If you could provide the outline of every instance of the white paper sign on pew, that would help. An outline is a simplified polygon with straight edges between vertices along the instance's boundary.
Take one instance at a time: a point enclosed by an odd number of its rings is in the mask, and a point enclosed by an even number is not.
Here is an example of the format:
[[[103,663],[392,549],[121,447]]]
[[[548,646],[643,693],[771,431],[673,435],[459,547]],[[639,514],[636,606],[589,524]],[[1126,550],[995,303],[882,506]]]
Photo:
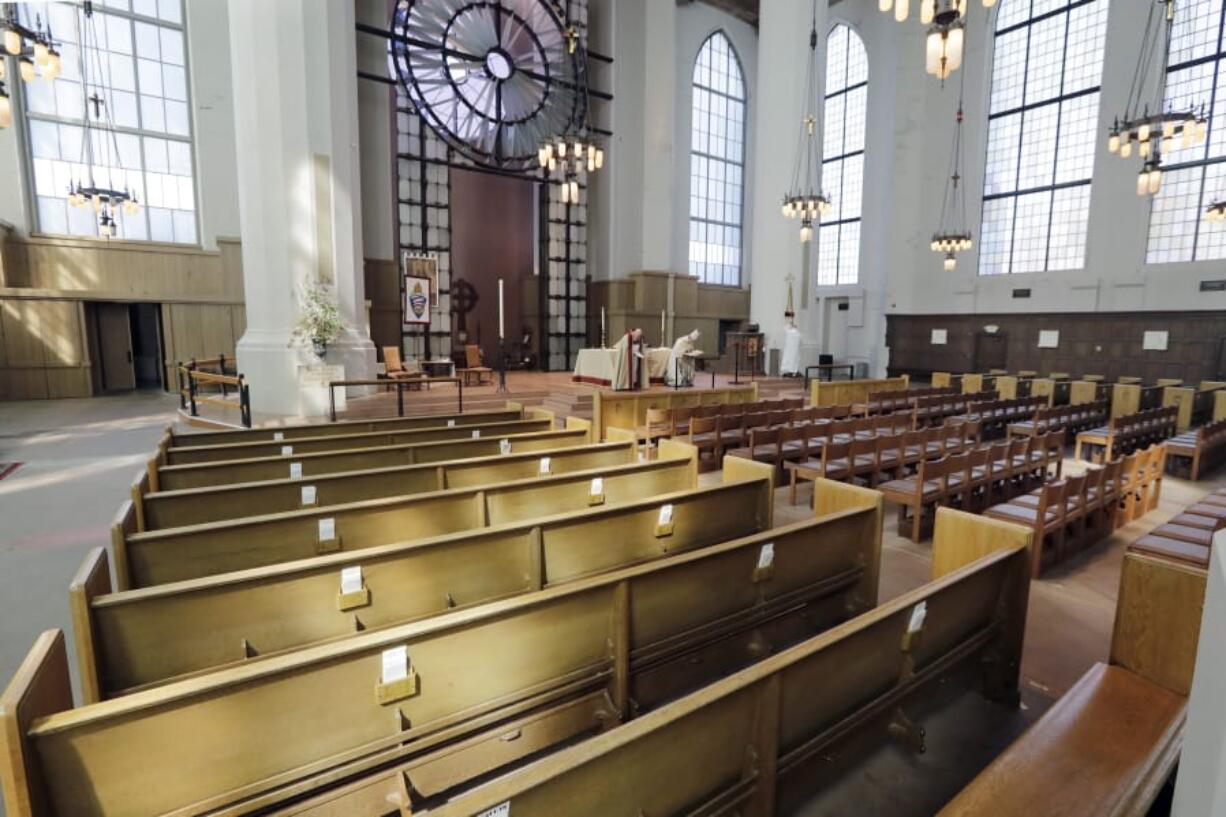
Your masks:
[[[602,477],[595,477],[590,481],[589,496],[589,506],[600,505],[605,502],[604,483]]]
[[[316,504],[317,498],[317,493],[316,486],[312,485],[305,485],[301,487],[301,506],[312,506]]]
[[[510,802],[507,801],[483,812],[479,813],[476,817],[510,817]]]
[[[303,474],[302,466],[301,462],[291,462],[289,465],[289,479],[298,479],[302,478]]]
[[[542,475],[547,475],[551,474],[551,458],[547,456],[541,458],[539,464],[539,473]]]
[[[670,536],[674,530],[674,509],[672,503],[667,503],[659,507],[658,517],[656,527],[656,537]]]
[[[281,455],[284,457],[293,456],[293,445],[283,445],[281,448]]]

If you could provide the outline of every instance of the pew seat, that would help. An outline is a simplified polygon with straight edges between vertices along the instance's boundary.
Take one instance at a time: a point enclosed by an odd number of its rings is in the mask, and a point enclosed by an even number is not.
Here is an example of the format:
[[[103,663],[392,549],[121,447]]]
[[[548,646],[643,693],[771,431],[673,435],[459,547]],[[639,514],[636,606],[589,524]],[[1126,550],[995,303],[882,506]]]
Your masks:
[[[1186,698],[1123,667],[1096,664],[1038,721],[940,812],[940,817],[969,815],[1069,817],[1144,814],[1177,761],[1186,714]]]
[[[1201,568],[1207,567],[1210,555],[1210,548],[1205,546],[1163,536],[1156,533],[1142,536],[1129,546],[1129,551],[1182,563]]]

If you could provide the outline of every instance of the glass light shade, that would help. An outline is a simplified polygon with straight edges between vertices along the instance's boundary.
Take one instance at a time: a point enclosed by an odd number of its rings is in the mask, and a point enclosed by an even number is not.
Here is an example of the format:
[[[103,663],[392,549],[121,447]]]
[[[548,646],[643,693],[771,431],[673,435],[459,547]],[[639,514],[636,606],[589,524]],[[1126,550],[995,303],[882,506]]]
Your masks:
[[[8,54],[15,56],[20,55],[22,43],[20,35],[15,31],[7,28],[4,33],[4,47]]]
[[[800,239],[802,243],[808,243],[812,240],[813,234],[813,228],[808,225],[803,225],[800,230]]]
[[[1162,176],[1162,171],[1158,168],[1154,168],[1147,173],[1147,191],[1149,195],[1155,195],[1161,190]]]
[[[879,0],[879,10],[883,12],[887,12],[891,9],[893,4],[893,0]]]
[[[1138,139],[1142,142],[1146,142],[1150,139],[1151,129],[1150,125],[1147,123],[1143,123],[1138,130]]]
[[[24,57],[19,61],[20,69],[20,76],[23,81],[28,83],[33,81],[36,75],[34,62]]]
[[[43,68],[42,77],[49,82],[53,81],[60,76],[62,68],[62,64],[60,56],[53,51],[47,63]]]
[[[910,0],[895,0],[894,6],[895,20],[899,22],[905,22],[909,15],[909,8]]]
[[[11,127],[13,119],[12,114],[11,102],[8,96],[0,95],[0,129]]]
[[[1,57],[0,58],[0,81],[6,80],[7,76],[7,60]]]
[[[568,146],[565,141],[559,141],[555,148],[558,158],[565,159],[567,155]]]
[[[1109,137],[1108,144],[1108,151],[1112,154],[1117,154],[1120,149],[1120,138],[1118,134],[1113,134]]]
[[[1208,125],[1207,120],[1202,119],[1197,121],[1196,130],[1196,139],[1198,143],[1204,142],[1207,136],[1207,131]]]
[[[983,0],[983,6],[986,8],[991,8],[996,4],[996,0]]]
[[[955,256],[949,253],[944,260],[943,265],[944,270],[948,272],[956,269],[957,260]]]
[[[570,182],[571,190],[571,201],[576,204],[579,203],[579,186],[577,181]]]
[[[1139,144],[1139,155],[1144,158],[1149,158],[1152,149],[1150,140],[1142,140]]]
[[[1181,143],[1181,147],[1186,148],[1193,146],[1196,136],[1196,128],[1197,124],[1195,119],[1190,118],[1182,124]]]
[[[538,150],[538,159],[539,163],[542,168],[547,168],[549,164],[549,157],[547,148],[543,147]]]
[[[1126,139],[1120,144],[1119,157],[1126,158],[1130,157],[1133,151],[1133,144],[1130,140]]]
[[[960,68],[962,61],[964,38],[964,28],[959,25],[951,29],[948,36],[948,40],[946,48],[947,54],[947,71],[951,72]]]
[[[1148,193],[1148,172],[1142,170],[1137,176],[1136,192],[1138,196],[1146,196]]]
[[[935,13],[935,4],[936,0],[921,0],[920,13],[920,22],[924,25],[930,25],[934,19]]]
[[[926,53],[925,68],[926,72],[933,75],[937,75],[940,69],[940,61],[943,48],[942,37],[940,33],[936,31],[932,31],[927,35],[926,44]]]
[[[128,199],[124,204],[124,212],[128,215],[133,215],[137,213],[139,209],[139,205],[133,200]]]
[[[100,212],[102,207],[101,196],[95,193],[92,197],[92,202],[95,212]]]
[[[557,161],[556,157],[550,156],[548,163],[548,169],[551,173],[555,171],[557,167]]]
[[[49,58],[49,50],[47,45],[42,42],[35,42],[33,50],[34,55],[34,59],[37,65],[42,66],[46,64]]]
[[[1176,124],[1173,120],[1168,120],[1163,121],[1162,131],[1164,139],[1174,137]]]
[[[604,166],[605,153],[603,149],[596,149],[596,169],[599,170]]]
[[[594,152],[589,152],[587,158],[587,168],[588,172],[595,172],[596,168],[595,163],[595,156]]]
[[[930,245],[930,249],[935,252],[940,251],[940,242],[936,240],[933,240]]]

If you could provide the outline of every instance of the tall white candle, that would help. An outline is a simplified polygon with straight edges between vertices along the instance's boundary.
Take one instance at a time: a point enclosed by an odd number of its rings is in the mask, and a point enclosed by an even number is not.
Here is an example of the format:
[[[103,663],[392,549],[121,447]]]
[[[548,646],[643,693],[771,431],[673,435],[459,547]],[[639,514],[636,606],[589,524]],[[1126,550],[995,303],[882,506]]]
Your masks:
[[[504,281],[500,278],[498,281],[498,297],[499,319],[499,337],[501,341],[505,336],[504,317]]]
[[[601,339],[602,345],[604,342],[606,330],[605,315],[605,307],[602,306],[600,316],[601,321],[600,325],[601,333]]]
[[[661,314],[661,348],[667,345],[665,336],[666,332],[666,311],[662,309]]]

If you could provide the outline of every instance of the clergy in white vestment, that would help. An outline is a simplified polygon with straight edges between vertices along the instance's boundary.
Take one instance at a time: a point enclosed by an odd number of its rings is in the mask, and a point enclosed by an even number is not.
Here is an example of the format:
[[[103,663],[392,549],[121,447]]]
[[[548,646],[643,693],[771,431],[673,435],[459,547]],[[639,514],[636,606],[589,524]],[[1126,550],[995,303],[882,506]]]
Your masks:
[[[695,347],[701,333],[696,329],[690,333],[677,339],[671,350],[664,379],[669,386],[689,386],[693,384],[696,359],[703,354]]]
[[[781,376],[798,376],[802,375],[800,356],[802,336],[793,321],[789,321],[786,327],[780,369]]]
[[[644,388],[648,383],[643,329],[637,328],[625,334],[614,346],[615,353],[615,367],[612,388],[616,390],[636,390]]]

